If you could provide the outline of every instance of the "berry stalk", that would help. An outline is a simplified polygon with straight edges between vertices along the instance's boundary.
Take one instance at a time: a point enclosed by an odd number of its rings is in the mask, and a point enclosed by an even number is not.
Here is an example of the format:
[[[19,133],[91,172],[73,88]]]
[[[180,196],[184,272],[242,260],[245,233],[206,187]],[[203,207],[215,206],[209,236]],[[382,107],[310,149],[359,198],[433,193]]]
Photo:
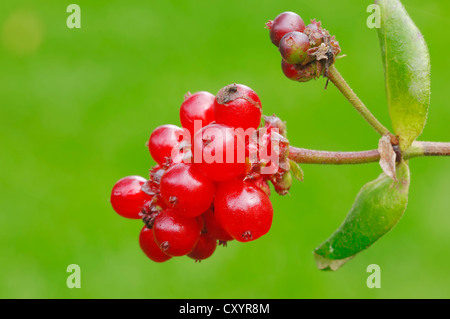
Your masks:
[[[289,159],[290,159],[297,163],[310,164],[333,164],[337,165],[346,164],[360,164],[376,162],[380,161],[380,155],[377,149],[365,151],[346,152],[319,151],[289,146]],[[429,142],[415,141],[407,151],[403,153],[402,158],[406,160],[414,157],[435,156],[450,156],[450,143],[438,142]]]
[[[329,67],[327,77],[339,90],[349,101],[363,118],[382,136],[386,134],[392,135],[387,128],[382,125],[364,104],[354,92],[350,87],[345,80],[341,75],[333,64]]]

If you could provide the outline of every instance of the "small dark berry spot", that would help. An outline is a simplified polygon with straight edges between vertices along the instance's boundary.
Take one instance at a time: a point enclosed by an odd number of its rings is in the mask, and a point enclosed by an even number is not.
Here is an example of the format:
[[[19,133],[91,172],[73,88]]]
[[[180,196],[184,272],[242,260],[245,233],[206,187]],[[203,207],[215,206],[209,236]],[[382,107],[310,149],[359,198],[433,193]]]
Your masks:
[[[169,242],[165,241],[161,243],[160,246],[160,247],[162,251],[166,251],[168,250],[170,246]]]
[[[251,231],[246,231],[242,234],[242,238],[246,240],[247,241],[252,240],[252,235]]]

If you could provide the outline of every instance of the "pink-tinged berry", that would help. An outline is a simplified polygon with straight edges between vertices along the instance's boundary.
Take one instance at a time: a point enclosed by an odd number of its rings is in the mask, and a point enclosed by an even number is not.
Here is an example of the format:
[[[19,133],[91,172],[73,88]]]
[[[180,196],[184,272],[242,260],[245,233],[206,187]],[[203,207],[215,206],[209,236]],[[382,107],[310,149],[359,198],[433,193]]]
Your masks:
[[[199,239],[195,247],[187,256],[193,259],[197,262],[208,258],[213,254],[216,249],[217,245],[217,240],[213,237],[208,234],[210,233],[205,233],[200,235]]]
[[[279,49],[282,56],[285,61],[291,64],[301,64],[307,59],[308,55],[307,51],[310,49],[310,42],[308,36],[301,32],[293,31],[295,32],[290,32],[283,36],[284,37],[280,40]]]
[[[118,214],[124,217],[132,219],[141,219],[140,213],[142,208],[146,202],[152,200],[152,196],[146,193],[141,190],[142,185],[146,182],[145,178],[138,176],[128,176],[119,180],[114,186],[111,193],[110,201],[113,208]]]
[[[268,23],[267,25],[270,29],[270,38],[273,44],[278,47],[281,39],[287,33],[294,31],[303,32],[305,28],[305,24],[302,18],[298,14],[291,12],[283,12],[276,17],[273,21]]]
[[[196,132],[194,129],[194,121],[201,121],[201,126],[197,130],[209,124],[214,121],[214,102],[215,96],[209,92],[201,91],[188,96],[181,106],[180,111],[180,120],[182,127],[187,128],[190,132],[192,138]]]
[[[290,79],[295,81],[302,82],[306,82],[311,80],[320,76],[321,72],[322,72],[320,64],[314,63],[309,63],[304,66],[300,65],[295,65],[287,63],[286,61],[282,60],[281,64],[282,70],[285,76]]]
[[[182,215],[174,209],[169,208],[162,211],[156,218],[153,225],[154,238],[160,249],[166,254],[170,256],[181,256],[186,255],[192,251],[197,243],[201,231],[200,224],[196,218],[186,217]]]
[[[215,119],[216,123],[227,125],[236,128],[241,128],[245,130],[249,128],[253,128],[256,129],[260,124],[262,113],[262,109],[261,102],[257,94],[250,88],[241,84],[231,84],[221,89],[216,96],[214,106]]]
[[[193,143],[194,159],[195,164],[206,176],[214,181],[225,181],[233,179],[240,175],[246,169],[245,156],[245,147],[244,138],[239,134],[235,134],[234,129],[228,126],[220,124],[210,124],[195,134]]]
[[[214,211],[212,209],[208,209],[202,216],[204,221],[205,227],[209,235],[220,241],[229,241],[233,240],[233,236],[232,238],[223,228],[216,219]]]
[[[215,190],[215,186],[211,179],[205,176],[197,167],[192,164],[179,163],[169,168],[161,178],[160,189],[161,196],[166,204],[170,207],[175,209],[181,214],[187,217],[195,217],[200,215],[206,211],[211,205],[213,201]]]
[[[153,234],[153,230],[148,228],[144,226],[141,231],[139,237],[139,243],[142,250],[146,255],[147,257],[156,262],[162,263],[172,258],[172,257],[167,255],[163,252],[161,250],[156,242],[155,242]]]
[[[156,128],[152,133],[149,139],[148,146],[150,153],[152,157],[158,164],[162,165],[166,163],[171,156],[174,147],[178,147],[183,140],[183,129],[174,125],[163,125]]]
[[[259,188],[251,183],[237,180],[232,182],[223,183],[219,186],[215,196],[214,207],[215,215],[218,221],[229,234],[238,241],[245,242],[254,240],[266,234],[270,229],[273,217],[273,210],[271,202],[268,196]]]

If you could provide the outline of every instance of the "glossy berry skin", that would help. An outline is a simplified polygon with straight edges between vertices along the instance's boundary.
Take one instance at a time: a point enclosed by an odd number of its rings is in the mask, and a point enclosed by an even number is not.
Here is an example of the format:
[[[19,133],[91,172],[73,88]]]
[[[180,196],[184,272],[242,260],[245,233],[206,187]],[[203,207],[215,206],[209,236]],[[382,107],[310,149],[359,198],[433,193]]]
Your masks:
[[[150,153],[152,157],[158,164],[162,165],[167,162],[167,158],[171,157],[172,149],[178,145],[183,139],[183,129],[177,126],[173,125],[163,125],[156,128],[152,133],[150,137],[148,142],[148,146]]]
[[[310,63],[304,66],[300,65],[296,65],[290,64],[283,60],[282,60],[281,64],[282,70],[285,76],[290,79],[299,82],[306,82],[318,77],[318,72],[316,63]]]
[[[224,229],[236,240],[242,242],[247,242],[257,239],[267,233],[270,229],[273,217],[273,209],[269,198],[262,190],[251,183],[238,180],[224,183],[218,187],[214,204],[215,216]]]
[[[154,238],[160,249],[166,254],[170,256],[181,256],[186,255],[193,250],[200,236],[201,228],[200,224],[196,218],[185,217],[173,209],[169,208],[162,211],[155,219],[153,226]]]
[[[216,239],[220,241],[229,241],[233,240],[233,236],[232,238],[223,228],[216,219],[214,211],[211,209],[209,209],[202,215],[203,217],[205,227],[209,235]]]
[[[193,259],[195,259],[195,261],[200,261],[208,258],[213,254],[216,249],[217,245],[217,240],[208,233],[205,233],[200,235],[199,239],[195,247],[187,256]]]
[[[173,257],[167,255],[163,252],[161,250],[156,242],[155,242],[153,234],[153,230],[148,228],[144,226],[141,231],[139,237],[139,243],[142,250],[145,253],[147,257],[156,262],[161,263],[167,261]]]
[[[192,138],[196,132],[194,129],[194,121],[197,120],[201,121],[201,126],[197,130],[209,124],[214,121],[214,104],[215,96],[208,92],[204,91],[200,91],[188,96],[186,100],[182,104],[180,108],[180,121],[183,127],[188,129]]]
[[[225,181],[233,179],[240,175],[246,169],[245,156],[245,145],[243,137],[239,134],[235,134],[233,128],[219,124],[210,124],[195,134],[193,142],[194,163],[206,176],[214,181]]]
[[[285,61],[291,64],[301,64],[307,59],[308,55],[307,51],[310,49],[310,45],[308,36],[301,32],[293,31],[295,32],[290,32],[283,36],[284,37],[280,40],[279,49],[282,56]]]
[[[262,113],[262,109],[261,102],[257,94],[250,87],[240,84],[231,84],[221,89],[216,96],[214,103],[214,110],[216,123],[227,125],[236,128],[241,128],[245,130],[249,128],[253,128],[255,129],[260,125]]]
[[[117,181],[112,190],[110,200],[113,209],[121,216],[132,219],[139,219],[141,218],[140,214],[141,210],[145,203],[151,200],[152,196],[143,192],[141,189],[142,185],[146,182],[145,178],[138,176],[128,176]]]
[[[167,170],[161,178],[160,187],[160,194],[165,203],[170,207],[175,209],[181,214],[187,217],[195,217],[200,215],[206,211],[211,205],[213,201],[215,190],[215,186],[212,180],[205,176],[195,165],[191,164],[180,163],[174,165]]]
[[[278,47],[281,39],[286,33],[294,31],[303,32],[305,28],[305,24],[302,18],[298,14],[291,12],[283,12],[276,17],[270,25],[270,38],[273,44]]]

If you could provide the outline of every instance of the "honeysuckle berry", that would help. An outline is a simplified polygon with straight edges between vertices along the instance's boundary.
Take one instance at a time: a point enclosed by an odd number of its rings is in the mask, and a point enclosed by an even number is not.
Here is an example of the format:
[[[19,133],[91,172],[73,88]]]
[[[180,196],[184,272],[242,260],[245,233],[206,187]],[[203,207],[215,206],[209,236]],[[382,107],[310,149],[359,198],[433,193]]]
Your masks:
[[[153,234],[153,230],[148,228],[145,225],[141,230],[139,237],[139,243],[142,250],[146,255],[149,258],[155,262],[161,263],[166,261],[172,258],[172,257],[166,254],[161,250],[156,242],[155,242]]]
[[[246,169],[245,156],[245,146],[244,139],[240,134],[235,134],[234,129],[228,126],[220,124],[210,124],[195,134],[193,142],[194,163],[206,176],[214,181],[225,181],[233,179],[239,176]],[[237,150],[243,148],[243,153]]]
[[[217,245],[217,240],[208,233],[204,233],[199,236],[199,239],[195,247],[187,256],[193,259],[197,262],[201,262],[200,261],[208,258],[213,254],[216,249]]]
[[[257,94],[250,87],[240,84],[230,84],[219,91],[216,96],[214,103],[214,113],[216,123],[227,125],[236,128],[241,128],[245,130],[249,128],[257,128],[260,124],[262,113],[262,109],[261,102]]]
[[[191,164],[179,163],[169,168],[161,178],[160,193],[162,198],[168,207],[175,208],[181,214],[188,217],[193,217],[198,216],[205,212],[211,205],[213,201],[215,190],[215,186],[211,179],[204,175],[195,165]]]
[[[209,209],[202,215],[204,223],[204,225],[209,235],[216,239],[220,241],[226,242],[227,241],[232,241],[233,239],[223,228],[217,220],[214,213],[213,209]]]
[[[186,255],[192,251],[196,245],[201,232],[201,227],[196,218],[186,217],[175,210],[170,208],[167,208],[160,213],[155,219],[153,226],[154,238],[160,249],[166,254],[170,256],[182,256]]]
[[[305,24],[302,18],[297,14],[293,12],[283,12],[277,16],[274,20],[267,23],[267,26],[270,30],[270,38],[273,44],[278,47],[281,39],[286,33],[294,31],[302,32],[305,28]]]
[[[283,60],[282,59],[281,66],[282,70],[285,76],[290,79],[299,82],[307,82],[320,76],[321,74],[321,65],[314,62],[309,63],[303,66],[301,65],[296,65],[290,64]]]
[[[140,176],[127,176],[116,182],[111,192],[110,201],[113,208],[118,214],[124,217],[132,219],[141,219],[141,210],[145,203],[152,200],[152,196],[146,193],[141,190],[142,185],[146,182],[146,179]]]
[[[308,55],[307,51],[310,49],[310,42],[308,36],[301,32],[294,31],[286,34],[280,41],[279,46],[279,50],[282,56],[285,61],[291,64],[301,64],[307,59]]]
[[[264,235],[270,230],[273,217],[273,210],[271,202],[269,198],[262,190],[251,183],[239,180],[221,183],[217,190],[214,202],[214,209],[216,218],[222,227],[237,241],[244,242],[255,240]]]
[[[171,156],[174,147],[179,147],[179,143],[183,142],[184,137],[183,133],[183,129],[177,126],[173,125],[163,125],[156,128],[152,133],[147,144],[151,155],[154,160],[160,165],[164,165]]]
[[[199,129],[209,124],[214,121],[214,102],[215,96],[208,92],[204,91],[200,91],[193,94],[187,96],[187,97],[180,107],[180,120],[182,127],[187,128],[191,135],[192,138],[196,132],[194,129],[194,121],[196,120],[201,121],[201,125]]]

